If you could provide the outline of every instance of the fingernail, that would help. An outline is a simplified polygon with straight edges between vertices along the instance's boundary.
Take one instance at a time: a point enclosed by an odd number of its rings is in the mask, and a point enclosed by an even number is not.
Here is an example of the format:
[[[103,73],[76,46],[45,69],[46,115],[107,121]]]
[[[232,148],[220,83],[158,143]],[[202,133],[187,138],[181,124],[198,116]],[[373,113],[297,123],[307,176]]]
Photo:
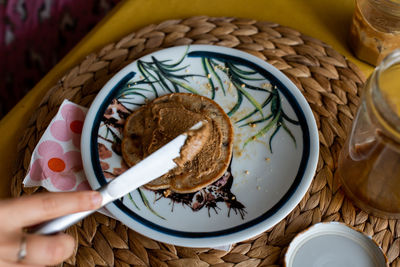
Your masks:
[[[91,199],[92,203],[95,207],[99,207],[101,205],[102,201],[102,197],[100,193],[96,191],[94,192],[92,192]]]

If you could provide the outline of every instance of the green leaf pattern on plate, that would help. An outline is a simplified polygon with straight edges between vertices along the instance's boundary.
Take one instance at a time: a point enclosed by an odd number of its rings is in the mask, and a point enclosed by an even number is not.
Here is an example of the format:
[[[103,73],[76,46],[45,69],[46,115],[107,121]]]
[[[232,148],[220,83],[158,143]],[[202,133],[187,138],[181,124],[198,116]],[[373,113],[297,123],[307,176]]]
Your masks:
[[[236,101],[234,105],[227,113],[231,118],[240,108],[245,98],[255,109],[234,123],[239,123],[249,119],[249,121],[239,126],[240,127],[248,126],[252,127],[263,122],[264,126],[256,134],[249,138],[244,143],[244,148],[248,143],[266,135],[269,131],[273,131],[269,139],[269,148],[272,154],[272,141],[281,128],[288,134],[296,147],[296,139],[287,126],[287,123],[298,125],[297,121],[289,117],[282,108],[279,90],[276,86],[272,87],[265,78],[260,78],[257,72],[253,70],[245,70],[239,64],[219,59],[218,60],[207,57],[200,57],[201,62],[204,72],[200,74],[177,74],[177,72],[187,71],[188,65],[180,66],[187,55],[188,48],[185,53],[177,62],[169,63],[172,60],[158,60],[153,56],[150,61],[138,60],[137,65],[141,75],[137,81],[130,82],[119,94],[118,100],[123,103],[128,99],[137,97],[147,97],[139,91],[154,91],[154,98],[160,96],[156,88],[161,88],[165,93],[184,92],[199,94],[199,92],[189,84],[188,78],[193,77],[200,77],[207,80],[211,95],[210,98],[215,100],[216,91],[220,89],[223,91],[223,95],[226,96],[226,92],[233,88],[235,89]],[[265,94],[265,100],[261,103],[252,95],[251,91],[257,91]],[[255,86],[249,83],[253,81],[264,81],[263,86]],[[143,88],[143,84],[148,84],[152,89]],[[270,105],[269,113],[265,114],[268,105]],[[223,84],[223,80],[228,81]]]

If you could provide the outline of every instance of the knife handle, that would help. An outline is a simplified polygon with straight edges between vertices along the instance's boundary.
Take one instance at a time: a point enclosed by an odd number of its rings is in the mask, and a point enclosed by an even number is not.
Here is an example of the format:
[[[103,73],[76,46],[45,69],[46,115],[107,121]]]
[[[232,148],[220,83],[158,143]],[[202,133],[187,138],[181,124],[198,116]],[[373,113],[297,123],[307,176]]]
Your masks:
[[[28,233],[36,234],[49,235],[57,233],[64,230],[78,222],[98,210],[89,210],[87,211],[79,212],[70,214],[50,220],[28,229]],[[107,184],[98,190],[102,196],[102,202],[101,207],[111,202],[115,199],[107,193]]]
[[[75,213],[60,217],[54,219],[43,223],[28,230],[29,233],[36,234],[49,235],[57,233],[64,230],[70,226],[78,222],[82,219],[88,216],[96,211],[97,210],[88,210],[90,211],[78,212],[80,213]]]

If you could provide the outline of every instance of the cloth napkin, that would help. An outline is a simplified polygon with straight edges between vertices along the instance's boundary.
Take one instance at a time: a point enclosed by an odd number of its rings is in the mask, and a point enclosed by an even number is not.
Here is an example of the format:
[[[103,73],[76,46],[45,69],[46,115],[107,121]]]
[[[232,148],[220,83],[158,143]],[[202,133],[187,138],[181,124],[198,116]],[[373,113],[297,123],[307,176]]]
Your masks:
[[[84,174],[80,148],[80,141],[84,120],[88,109],[66,100],[64,100],[57,113],[39,141],[32,154],[28,173],[24,179],[23,183],[25,187],[41,186],[51,192],[60,192],[75,191],[92,190]],[[113,215],[105,208],[102,208],[97,211],[105,215],[115,219]]]
[[[80,139],[83,125],[87,109],[71,102],[67,100],[64,100],[58,112],[51,122],[36,146],[32,155],[29,170],[23,182],[25,187],[41,186],[52,192],[90,190],[90,187],[84,174],[80,150]]]
[[[52,120],[39,141],[32,154],[28,173],[24,179],[23,183],[25,187],[41,186],[52,192],[62,192],[71,191],[90,190],[91,188],[84,173],[80,149],[80,141],[83,125],[87,111],[87,109],[67,100],[64,100],[56,115]],[[115,219],[110,212],[103,208],[98,211],[105,215]],[[213,248],[228,251],[232,246],[223,246]]]

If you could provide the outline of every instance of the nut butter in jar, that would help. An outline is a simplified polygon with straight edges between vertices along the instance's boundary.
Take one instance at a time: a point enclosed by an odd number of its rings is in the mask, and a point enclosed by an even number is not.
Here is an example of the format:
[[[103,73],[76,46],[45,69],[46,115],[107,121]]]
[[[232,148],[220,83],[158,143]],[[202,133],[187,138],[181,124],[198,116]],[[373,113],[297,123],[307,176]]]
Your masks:
[[[385,56],[395,49],[400,47],[400,0],[355,0],[355,8],[349,35],[349,43],[356,57],[373,65],[377,66]]]
[[[364,89],[361,104],[347,140],[339,155],[338,173],[346,194],[362,209],[376,216],[387,218],[400,218],[400,50],[395,50],[386,57],[371,75]]]

